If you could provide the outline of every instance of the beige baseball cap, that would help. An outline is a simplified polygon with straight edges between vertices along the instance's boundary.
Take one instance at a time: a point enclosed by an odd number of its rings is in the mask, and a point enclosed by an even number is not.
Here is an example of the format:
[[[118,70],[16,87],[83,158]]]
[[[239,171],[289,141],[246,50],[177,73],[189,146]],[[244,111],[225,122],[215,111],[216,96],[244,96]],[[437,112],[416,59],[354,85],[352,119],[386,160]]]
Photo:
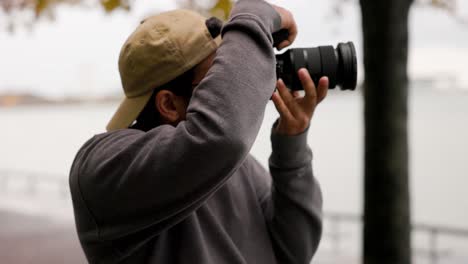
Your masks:
[[[154,89],[172,80],[198,64],[215,51],[220,44],[222,37],[212,38],[205,23],[206,18],[193,11],[181,9],[162,13],[143,20],[133,33],[129,37],[122,47],[119,58],[119,70],[125,95],[124,99],[106,127],[108,131],[129,127],[138,116],[151,96]]]

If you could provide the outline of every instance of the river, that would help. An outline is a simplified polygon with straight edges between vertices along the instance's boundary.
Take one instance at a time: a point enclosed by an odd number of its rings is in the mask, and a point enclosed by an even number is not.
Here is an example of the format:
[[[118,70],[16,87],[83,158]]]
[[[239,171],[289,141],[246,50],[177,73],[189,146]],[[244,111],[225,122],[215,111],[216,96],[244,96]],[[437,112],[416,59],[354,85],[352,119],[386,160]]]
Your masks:
[[[410,93],[409,123],[411,191],[411,207],[414,222],[468,228],[468,127],[468,93],[460,91],[413,88]],[[118,102],[103,104],[86,104],[51,106],[20,107],[0,109],[0,118],[2,125],[0,132],[0,170],[30,172],[62,178],[66,178],[75,153],[82,144],[95,133],[102,133]],[[332,91],[316,111],[309,133],[309,141],[314,153],[314,170],[323,190],[325,211],[334,212],[361,213],[362,204],[363,166],[363,102],[360,92],[350,92]],[[264,122],[252,150],[253,154],[266,166],[270,151],[269,132],[271,125],[278,115],[270,101],[267,107]]]

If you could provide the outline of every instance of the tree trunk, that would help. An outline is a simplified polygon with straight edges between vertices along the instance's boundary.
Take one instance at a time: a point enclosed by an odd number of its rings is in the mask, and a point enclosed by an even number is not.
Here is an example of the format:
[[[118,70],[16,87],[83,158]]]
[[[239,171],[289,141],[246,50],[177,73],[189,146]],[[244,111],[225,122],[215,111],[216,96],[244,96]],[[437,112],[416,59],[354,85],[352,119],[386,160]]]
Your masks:
[[[411,264],[411,226],[409,193],[407,117],[408,102],[408,81],[407,70],[408,48],[408,16],[412,0],[360,0],[364,43],[365,84],[364,82],[365,120],[364,219],[363,238],[363,264]]]

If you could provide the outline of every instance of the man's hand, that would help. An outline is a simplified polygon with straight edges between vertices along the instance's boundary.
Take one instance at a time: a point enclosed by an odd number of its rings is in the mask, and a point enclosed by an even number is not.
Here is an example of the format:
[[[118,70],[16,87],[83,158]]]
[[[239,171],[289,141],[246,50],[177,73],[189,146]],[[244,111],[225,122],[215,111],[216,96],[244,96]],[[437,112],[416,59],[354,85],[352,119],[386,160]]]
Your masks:
[[[289,34],[287,39],[279,43],[276,47],[278,51],[292,44],[294,41],[297,35],[297,28],[296,23],[293,16],[291,12],[281,7],[271,4],[271,5],[281,17],[281,29],[287,29]]]
[[[327,77],[322,77],[319,81],[318,87],[317,89],[306,68],[303,68],[298,71],[298,75],[304,89],[305,95],[301,97],[297,91],[292,95],[281,79],[277,83],[277,89],[278,91],[273,94],[272,99],[280,116],[277,126],[274,128],[277,133],[290,136],[298,135],[307,129],[316,107],[326,96],[328,90],[329,82]]]

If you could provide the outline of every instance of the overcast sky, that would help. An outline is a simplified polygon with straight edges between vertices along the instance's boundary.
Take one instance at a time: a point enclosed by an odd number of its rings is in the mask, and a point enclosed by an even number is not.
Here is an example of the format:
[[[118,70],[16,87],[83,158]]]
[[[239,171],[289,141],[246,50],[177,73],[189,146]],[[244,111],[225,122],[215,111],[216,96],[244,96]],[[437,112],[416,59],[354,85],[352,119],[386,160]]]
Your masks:
[[[175,8],[175,0],[161,0],[145,1],[139,0],[131,12],[118,11],[111,14],[104,14],[99,8],[89,9],[62,6],[57,11],[55,20],[40,19],[31,32],[19,27],[13,35],[6,31],[4,15],[0,13],[0,92],[10,91],[17,92],[34,92],[52,96],[84,95],[99,95],[119,92],[121,88],[117,65],[119,50],[126,38],[133,30],[142,18],[149,14]],[[456,21],[443,11],[425,7],[415,6],[411,14],[410,71],[412,78],[418,78],[432,76],[453,76],[461,86],[468,89],[468,25],[464,25]],[[345,5],[342,17],[336,19],[329,1],[311,0],[281,1],[272,1],[293,11],[298,24],[299,34],[294,47],[299,47],[336,44],[341,41],[355,41],[359,54],[362,58],[359,10],[357,5],[352,3]],[[460,12],[468,16],[468,1],[460,1]]]

